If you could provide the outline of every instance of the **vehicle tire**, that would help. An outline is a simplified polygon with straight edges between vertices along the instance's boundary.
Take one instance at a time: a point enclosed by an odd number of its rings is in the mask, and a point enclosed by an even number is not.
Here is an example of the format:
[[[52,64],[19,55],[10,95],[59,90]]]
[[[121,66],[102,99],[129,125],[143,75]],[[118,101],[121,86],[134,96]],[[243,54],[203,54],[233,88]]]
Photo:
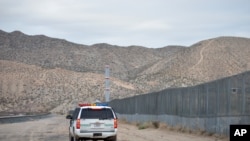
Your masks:
[[[74,141],[74,139],[69,133],[69,141]]]
[[[106,141],[117,141],[117,136],[114,136],[114,137]]]
[[[73,141],[81,141],[77,138],[73,137]]]

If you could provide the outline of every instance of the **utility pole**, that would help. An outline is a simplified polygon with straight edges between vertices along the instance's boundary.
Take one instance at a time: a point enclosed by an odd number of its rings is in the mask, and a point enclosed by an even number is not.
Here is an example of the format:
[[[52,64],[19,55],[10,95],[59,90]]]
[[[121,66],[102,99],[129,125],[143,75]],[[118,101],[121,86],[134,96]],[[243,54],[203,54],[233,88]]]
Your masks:
[[[110,95],[110,91],[109,78],[109,71],[110,73],[109,65],[106,65],[105,70],[105,101],[108,102],[109,102]]]

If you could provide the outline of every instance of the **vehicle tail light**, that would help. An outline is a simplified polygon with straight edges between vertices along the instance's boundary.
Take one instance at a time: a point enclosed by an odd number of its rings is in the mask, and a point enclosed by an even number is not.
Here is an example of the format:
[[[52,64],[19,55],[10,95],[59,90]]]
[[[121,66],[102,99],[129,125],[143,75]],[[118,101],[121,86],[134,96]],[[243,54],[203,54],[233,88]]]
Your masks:
[[[76,124],[76,129],[80,129],[80,119],[77,119]]]
[[[118,126],[117,119],[114,119],[114,128],[117,128]]]

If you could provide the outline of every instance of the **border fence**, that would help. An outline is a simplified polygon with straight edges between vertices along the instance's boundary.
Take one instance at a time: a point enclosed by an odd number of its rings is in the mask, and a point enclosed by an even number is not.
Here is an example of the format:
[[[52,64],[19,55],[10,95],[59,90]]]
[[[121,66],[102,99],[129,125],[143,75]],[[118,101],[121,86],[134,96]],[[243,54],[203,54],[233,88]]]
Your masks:
[[[229,135],[229,124],[250,124],[250,71],[237,75],[202,84],[196,86],[179,88],[173,88],[167,89],[157,92],[121,99],[112,100],[109,104],[114,108],[119,115],[129,120],[135,120],[140,122],[149,121],[161,121],[173,126],[179,125],[186,128],[203,130],[214,133],[224,134]]]

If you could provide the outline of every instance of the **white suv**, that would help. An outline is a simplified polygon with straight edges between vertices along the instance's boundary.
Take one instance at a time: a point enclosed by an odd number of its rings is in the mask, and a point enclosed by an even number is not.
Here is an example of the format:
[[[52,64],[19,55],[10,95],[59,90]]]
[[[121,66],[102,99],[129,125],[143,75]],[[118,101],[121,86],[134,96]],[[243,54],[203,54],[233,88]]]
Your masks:
[[[117,117],[115,113],[111,107],[107,106],[100,106],[102,104],[79,104],[80,107],[77,107],[74,112],[73,115],[67,115],[66,119],[70,119],[69,133],[69,137],[70,141],[78,141],[91,139],[92,140],[97,140],[99,139],[107,141],[116,141],[117,139]],[[98,105],[98,106],[94,106],[94,105]]]

